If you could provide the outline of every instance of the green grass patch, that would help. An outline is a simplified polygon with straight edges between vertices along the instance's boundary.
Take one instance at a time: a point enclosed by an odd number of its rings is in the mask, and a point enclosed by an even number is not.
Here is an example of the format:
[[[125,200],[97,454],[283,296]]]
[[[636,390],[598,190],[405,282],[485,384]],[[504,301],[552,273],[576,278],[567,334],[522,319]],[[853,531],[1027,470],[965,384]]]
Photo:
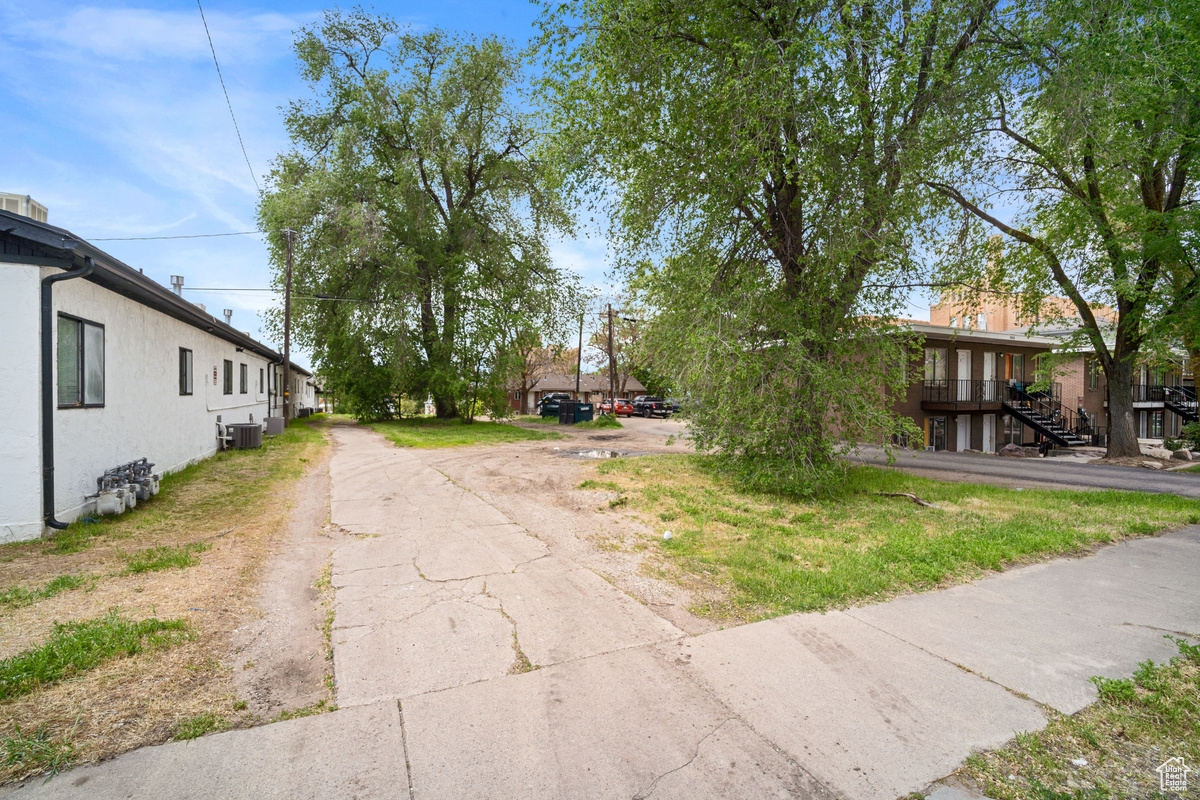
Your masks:
[[[1181,654],[1166,664],[1143,663],[1130,679],[1093,678],[1100,693],[1097,702],[1072,716],[1053,715],[1048,725],[1039,732],[1020,734],[1004,749],[972,755],[960,772],[997,800],[1056,800],[1183,796],[1175,793],[1161,793],[1156,768],[1169,758],[1182,757],[1189,766],[1200,762],[1200,647],[1175,638]]]
[[[583,429],[587,430],[596,429],[618,429],[623,428],[623,424],[613,415],[608,414],[604,414],[595,417],[590,421],[575,423],[573,427],[576,429]]]
[[[188,623],[181,619],[169,620],[147,619],[135,622],[120,617],[115,609],[108,614],[94,620],[56,624],[50,638],[40,646],[0,661],[0,702],[31,693],[41,686],[54,683],[95,668],[108,659],[120,656],[129,656],[182,641],[191,635]]]
[[[298,709],[282,711],[275,721],[283,721],[311,716],[337,710],[336,704],[324,699],[315,703]]]
[[[558,416],[523,415],[519,415],[513,418],[515,421],[546,425],[554,425],[558,424]]]
[[[1176,471],[1186,473],[1200,473],[1200,465],[1197,465],[1189,467]]]
[[[370,423],[368,427],[384,435],[399,447],[435,448],[508,443],[522,441],[562,438],[558,433],[528,430],[511,424],[477,421],[468,423],[460,419],[447,420],[430,417],[420,417],[407,419]]]
[[[314,415],[303,420],[295,420],[278,436],[264,437],[263,448],[224,451],[162,478],[160,494],[121,515],[97,518],[80,518],[45,542],[0,544],[0,550],[18,554],[33,551],[56,555],[78,553],[100,540],[150,536],[163,529],[174,530],[184,527],[201,531],[215,528],[213,520],[228,519],[231,508],[252,508],[270,492],[277,480],[299,478],[306,466],[300,455],[311,444],[325,442],[325,415]]]
[[[180,546],[165,546],[153,547],[127,556],[126,574],[139,574],[170,569],[182,569],[199,564],[198,554],[210,549],[211,545],[205,542],[195,542]]]
[[[608,460],[595,468],[604,481],[593,488],[616,489],[655,529],[654,547],[679,568],[679,580],[698,580],[722,589],[727,602],[695,611],[719,619],[752,619],[799,611],[821,610],[967,580],[1012,564],[1058,554],[1086,552],[1093,545],[1200,521],[1200,501],[1175,496],[1112,491],[1016,490],[1000,487],[938,481],[872,467],[850,467],[841,491],[834,495],[803,499],[745,492],[713,468],[712,461],[702,456],[668,455]],[[940,508],[921,507],[907,498],[880,496],[884,493],[912,493]],[[665,529],[673,532],[671,541],[661,540]]]
[[[17,724],[13,736],[0,739],[0,750],[3,754],[3,765],[25,774],[35,774],[48,773],[50,777],[70,767],[75,753],[75,748],[68,743],[51,738],[43,725],[32,735],[25,735]]]
[[[79,575],[62,575],[55,578],[39,589],[28,589],[21,587],[10,587],[0,591],[0,606],[16,608],[30,605],[40,600],[49,598],[66,591],[88,586],[94,585],[96,577],[85,574]]]
[[[209,733],[227,730],[230,726],[228,720],[224,717],[210,712],[207,712],[182,720],[176,725],[173,735],[174,740],[191,740]]]

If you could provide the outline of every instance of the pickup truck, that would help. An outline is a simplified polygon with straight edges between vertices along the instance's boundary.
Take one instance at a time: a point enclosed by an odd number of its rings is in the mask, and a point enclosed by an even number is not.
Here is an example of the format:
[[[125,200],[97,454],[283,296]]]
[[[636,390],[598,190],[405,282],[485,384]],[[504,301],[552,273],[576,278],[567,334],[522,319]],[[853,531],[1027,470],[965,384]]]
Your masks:
[[[646,418],[658,416],[663,418],[667,418],[672,414],[672,409],[661,397],[644,395],[635,397],[632,402],[634,413]]]
[[[545,417],[550,416],[555,417],[559,416],[560,402],[565,400],[569,402],[572,398],[570,394],[565,392],[554,392],[544,396],[539,400],[538,405],[539,415]]]

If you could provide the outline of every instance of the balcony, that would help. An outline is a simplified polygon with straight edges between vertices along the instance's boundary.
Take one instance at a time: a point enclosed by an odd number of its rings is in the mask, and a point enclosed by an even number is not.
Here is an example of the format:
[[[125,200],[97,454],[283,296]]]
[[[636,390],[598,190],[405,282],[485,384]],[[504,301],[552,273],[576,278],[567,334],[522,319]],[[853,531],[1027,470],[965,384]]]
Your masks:
[[[1134,384],[1132,387],[1132,399],[1135,404],[1150,404],[1161,405],[1164,401],[1167,390],[1176,387],[1165,387],[1161,385]]]
[[[923,384],[921,404],[922,411],[962,411],[971,410],[991,412],[999,412],[1006,392],[1010,388],[1004,380],[926,380]]]

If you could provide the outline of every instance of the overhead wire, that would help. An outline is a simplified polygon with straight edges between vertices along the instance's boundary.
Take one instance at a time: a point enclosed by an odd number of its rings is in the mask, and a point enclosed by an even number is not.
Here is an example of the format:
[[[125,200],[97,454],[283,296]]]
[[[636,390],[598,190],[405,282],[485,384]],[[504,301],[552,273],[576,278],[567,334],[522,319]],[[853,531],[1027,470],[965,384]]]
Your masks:
[[[261,194],[261,189],[257,176],[252,168],[236,118],[215,51],[211,35],[204,13],[201,0],[197,0],[198,6],[218,76],[227,104],[235,130],[247,167],[250,172],[257,191]]]

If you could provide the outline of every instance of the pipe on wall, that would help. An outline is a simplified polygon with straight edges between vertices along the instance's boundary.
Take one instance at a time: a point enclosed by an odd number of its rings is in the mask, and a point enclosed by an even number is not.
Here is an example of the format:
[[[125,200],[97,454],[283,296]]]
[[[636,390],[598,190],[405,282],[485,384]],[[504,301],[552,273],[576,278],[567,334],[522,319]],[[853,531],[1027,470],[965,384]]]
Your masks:
[[[83,267],[47,276],[41,280],[41,368],[43,508],[45,525],[56,530],[66,529],[67,524],[55,519],[54,444],[54,419],[56,394],[54,388],[54,319],[52,297],[52,288],[55,283],[89,275],[94,270],[94,262],[90,256],[85,256]]]

